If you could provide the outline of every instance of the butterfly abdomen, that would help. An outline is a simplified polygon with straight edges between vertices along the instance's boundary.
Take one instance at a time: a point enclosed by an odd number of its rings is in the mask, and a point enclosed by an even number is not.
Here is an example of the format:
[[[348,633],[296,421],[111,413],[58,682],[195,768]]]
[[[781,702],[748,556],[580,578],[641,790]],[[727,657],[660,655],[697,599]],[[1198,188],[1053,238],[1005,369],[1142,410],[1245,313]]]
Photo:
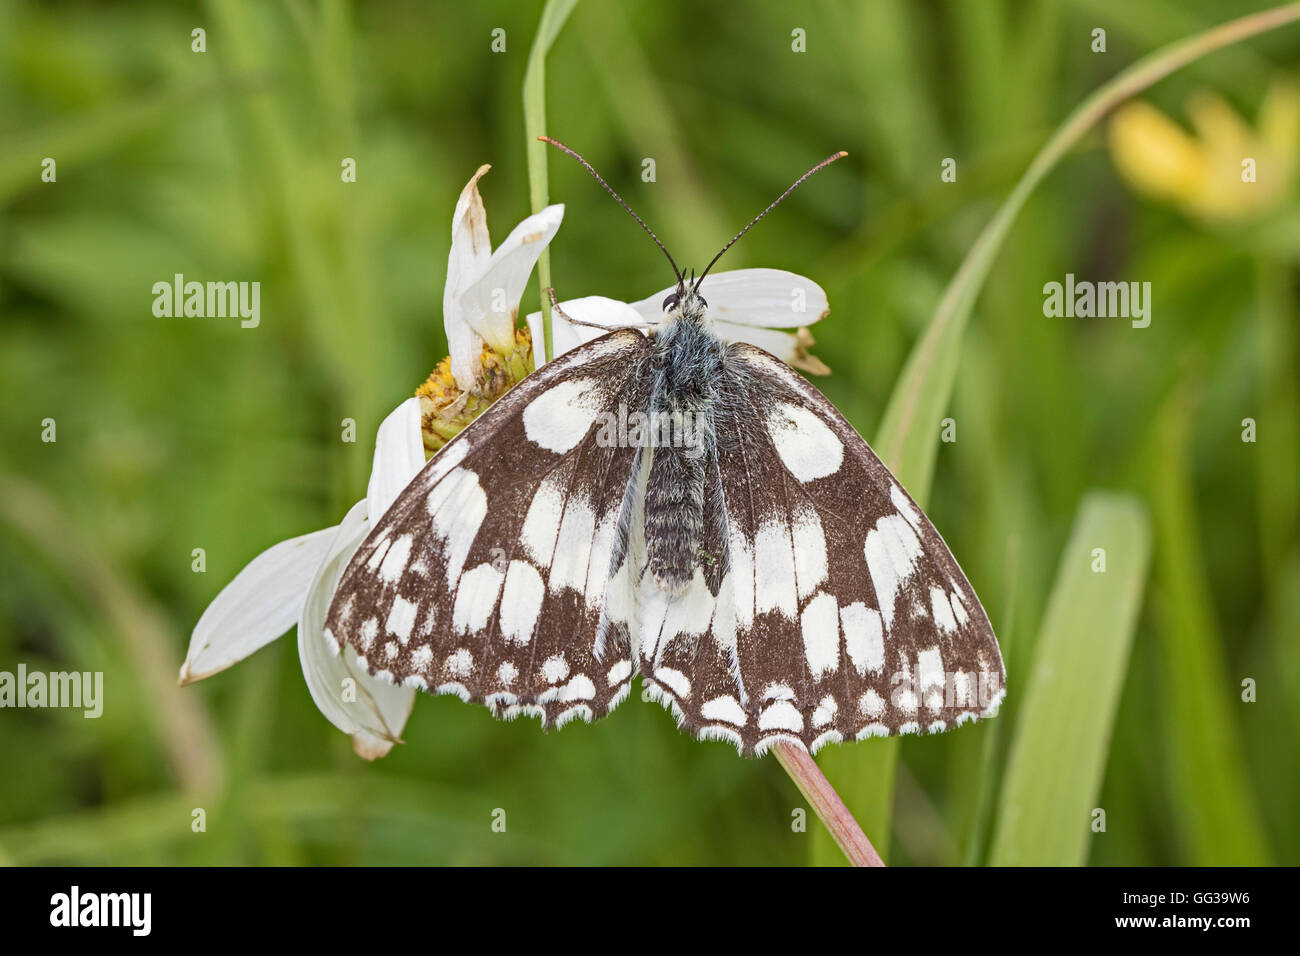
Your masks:
[[[651,401],[651,420],[663,423],[651,445],[652,463],[646,489],[645,520],[648,568],[658,586],[673,596],[685,590],[703,559],[701,551],[705,528],[706,466],[714,455],[713,426],[714,385],[720,372],[725,346],[702,322],[680,320],[667,323],[656,332],[652,357],[654,386]]]

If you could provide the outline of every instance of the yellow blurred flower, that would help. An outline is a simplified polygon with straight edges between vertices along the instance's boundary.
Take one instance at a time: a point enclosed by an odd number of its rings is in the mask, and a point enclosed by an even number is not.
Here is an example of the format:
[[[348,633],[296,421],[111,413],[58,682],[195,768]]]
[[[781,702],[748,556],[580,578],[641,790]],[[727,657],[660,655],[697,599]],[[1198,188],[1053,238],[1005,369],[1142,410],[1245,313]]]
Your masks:
[[[1135,101],[1117,110],[1108,127],[1111,155],[1119,173],[1135,191],[1176,206],[1193,217],[1214,222],[1236,221],[1255,217],[1285,202],[1292,189],[1300,156],[1300,88],[1288,81],[1277,81],[1271,87],[1261,107],[1257,128],[1252,128],[1220,95],[1209,91],[1198,92],[1188,102],[1187,115],[1196,134],[1190,134],[1170,118],[1145,102]]]

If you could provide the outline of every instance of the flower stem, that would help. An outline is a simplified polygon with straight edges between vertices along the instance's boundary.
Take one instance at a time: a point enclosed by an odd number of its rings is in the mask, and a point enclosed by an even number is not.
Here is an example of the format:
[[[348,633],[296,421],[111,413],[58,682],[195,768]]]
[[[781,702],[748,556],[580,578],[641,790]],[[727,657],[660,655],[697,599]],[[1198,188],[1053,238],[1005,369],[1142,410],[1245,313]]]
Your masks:
[[[551,46],[578,0],[547,0],[529,56],[523,84],[523,102],[531,204],[533,213],[539,212],[550,202],[547,175],[547,146],[537,139],[546,132],[545,60]],[[543,341],[534,345],[537,368],[553,357],[551,309],[546,290],[551,285],[549,251],[543,250],[537,262],[543,326]]]
[[[884,862],[830,783],[806,749],[784,742],[774,745],[773,752],[782,767],[811,805],[851,864],[855,866],[884,867]]]

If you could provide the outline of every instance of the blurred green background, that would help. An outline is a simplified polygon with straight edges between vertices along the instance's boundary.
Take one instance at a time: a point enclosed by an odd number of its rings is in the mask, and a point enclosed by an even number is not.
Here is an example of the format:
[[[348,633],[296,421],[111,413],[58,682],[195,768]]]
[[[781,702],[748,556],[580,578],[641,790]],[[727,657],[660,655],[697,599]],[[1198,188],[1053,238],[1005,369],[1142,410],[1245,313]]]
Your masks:
[[[103,670],[106,708],[98,721],[67,710],[0,710],[0,860],[15,863],[806,863],[815,836],[791,826],[801,798],[776,763],[687,739],[661,709],[632,699],[606,720],[543,735],[531,720],[505,724],[452,698],[418,698],[401,747],[371,766],[316,710],[303,683],[292,633],[229,671],[181,691],[174,683],[194,621],[223,585],[254,555],[279,540],[334,524],[364,492],[377,424],[445,355],[440,309],[452,208],[478,164],[494,164],[482,187],[495,241],[530,210],[520,87],[542,4],[377,2],[0,3],[0,670]],[[1096,721],[1107,747],[1085,804],[1106,809],[1104,834],[1077,820],[1084,859],[1093,864],[1300,863],[1300,541],[1297,537],[1297,274],[1300,216],[1294,188],[1252,220],[1210,223],[1132,192],[1116,172],[1103,127],[1089,135],[1031,197],[1000,252],[965,333],[950,410],[958,441],[940,445],[928,510],[981,596],[1006,650],[1010,696],[995,721],[901,744],[889,834],[869,833],[894,864],[996,860],[1000,793],[1057,568],[1085,494],[1097,488],[1131,494],[1150,522],[1151,564],[1133,575],[1139,602],[1131,649],[1117,664],[1118,707],[1036,720],[1038,738],[1065,748],[1071,726]],[[583,152],[686,263],[698,266],[808,165],[842,147],[851,157],[822,173],[727,255],[726,267],[773,266],[809,275],[827,288],[833,313],[813,330],[832,375],[815,383],[871,438],[904,363],[968,248],[1060,120],[1101,83],[1155,48],[1266,4],[1200,0],[1012,0],[771,3],[579,3],[548,57],[548,131]],[[550,199],[568,207],[550,256],[558,293],[638,299],[668,283],[661,254],[576,165],[551,156]],[[1179,123],[1194,92],[1215,90],[1251,122],[1274,81],[1300,72],[1300,27],[1292,26],[1194,63],[1143,96]],[[180,272],[188,278],[261,281],[261,327],[241,330],[236,319],[154,318],[151,285]],[[1152,282],[1153,322],[1044,317],[1043,285],[1065,276]],[[880,740],[837,748],[840,773]],[[341,158],[357,159],[357,183],[340,183]],[[341,419],[357,420],[357,442],[340,442]],[[944,157],[957,159],[957,182],[939,181]],[[41,182],[42,158],[57,160],[57,183]],[[191,832],[192,808],[207,810],[206,833]],[[191,52],[193,28],[206,29],[207,53]],[[1258,441],[1242,442],[1242,419],[1257,420]],[[1107,29],[1107,52],[1091,51],[1094,28]],[[657,182],[640,179],[645,157],[656,159]],[[1257,681],[1257,702],[1242,702],[1243,679]],[[506,810],[507,832],[491,831],[493,809]],[[196,547],[207,551],[206,573],[190,570]],[[41,441],[45,418],[57,422],[57,443]],[[806,53],[792,51],[793,29],[806,30]],[[493,29],[505,29],[506,51],[491,52]]]

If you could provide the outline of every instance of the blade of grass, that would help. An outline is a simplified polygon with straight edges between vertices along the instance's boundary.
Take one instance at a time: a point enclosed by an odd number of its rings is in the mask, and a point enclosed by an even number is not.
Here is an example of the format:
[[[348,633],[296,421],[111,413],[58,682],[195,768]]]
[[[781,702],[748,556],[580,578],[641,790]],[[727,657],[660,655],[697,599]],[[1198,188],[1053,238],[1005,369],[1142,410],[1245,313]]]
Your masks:
[[[1180,68],[1224,47],[1300,19],[1300,3],[1293,3],[1237,19],[1156,50],[1101,86],[1071,113],[1035,157],[1006,200],[976,240],[949,285],[925,333],[911,353],[884,414],[875,446],[876,452],[923,508],[927,499],[938,449],[938,427],[951,395],[965,325],[994,260],[1014,220],[1033,191],[1069,150],[1113,108]],[[847,748],[827,753],[821,765],[867,832],[873,835],[883,857],[888,858],[888,835],[898,741],[890,738],[856,750]],[[832,862],[836,854],[828,840],[816,833],[812,842],[814,863]]]
[[[1087,861],[1091,817],[1101,786],[1110,736],[1141,601],[1150,551],[1150,531],[1144,506],[1133,496],[1093,492],[1082,501],[1051,592],[1028,685],[1023,689],[1016,734],[1008,762],[990,860],[993,865],[1081,865]],[[1097,571],[1097,549],[1104,549],[1105,571]]]
[[[1149,465],[1158,548],[1155,575],[1158,600],[1157,629],[1163,649],[1162,714],[1168,723],[1162,736],[1167,763],[1168,805],[1187,864],[1221,866],[1268,865],[1269,855],[1258,812],[1249,787],[1232,704],[1240,705],[1240,681],[1226,673],[1198,541],[1196,506],[1190,481],[1189,444],[1194,411],[1192,394],[1186,386],[1175,391],[1159,419]]]
[[[1276,723],[1300,733],[1300,656],[1294,652],[1294,636],[1300,633],[1300,555],[1297,529],[1300,488],[1296,451],[1300,444],[1300,368],[1297,364],[1297,320],[1300,316],[1292,271],[1276,261],[1261,258],[1256,267],[1260,317],[1259,425],[1268,435],[1249,447],[1255,451],[1259,520],[1260,575],[1264,585],[1266,628],[1270,635],[1280,693],[1276,697],[1281,713]],[[1278,789],[1259,791],[1267,806],[1270,797],[1274,807],[1294,807],[1300,784],[1300,773],[1296,773],[1298,757],[1293,747],[1273,765],[1280,768]],[[1273,819],[1290,817],[1291,826],[1273,830],[1275,848],[1279,839],[1290,843],[1291,859],[1296,859],[1300,822],[1295,813],[1274,811]]]
[[[523,85],[523,101],[531,206],[534,213],[541,211],[549,202],[547,146],[537,139],[546,133],[546,80],[545,61],[550,48],[576,4],[578,0],[548,0],[542,13],[537,32],[530,52]],[[544,336],[541,365],[552,357],[553,348],[550,304],[546,290],[551,286],[549,252],[544,249],[537,263]]]

